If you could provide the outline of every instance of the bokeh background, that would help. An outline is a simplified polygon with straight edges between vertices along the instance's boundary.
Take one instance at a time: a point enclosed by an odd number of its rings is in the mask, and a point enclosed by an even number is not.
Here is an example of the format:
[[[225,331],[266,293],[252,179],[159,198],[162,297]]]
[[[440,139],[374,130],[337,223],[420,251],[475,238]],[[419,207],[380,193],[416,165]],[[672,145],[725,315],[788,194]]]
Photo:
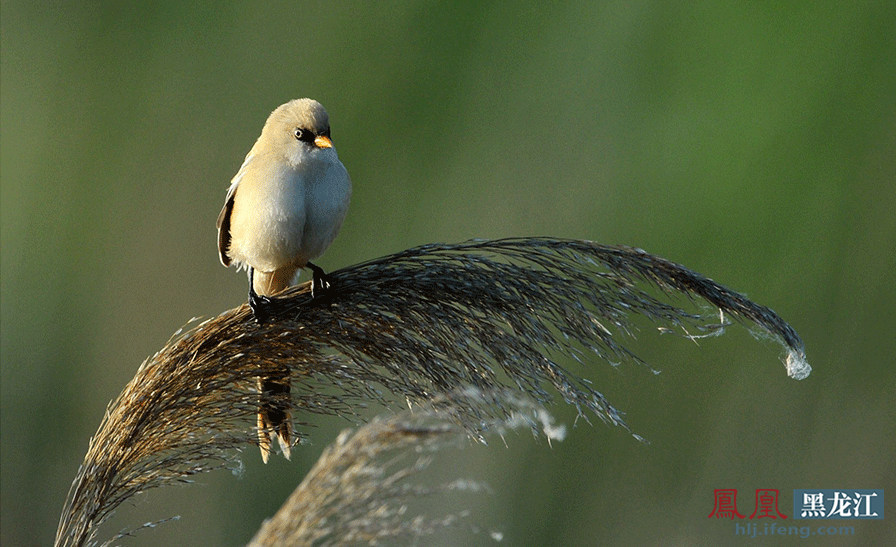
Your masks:
[[[65,494],[105,409],[141,364],[192,316],[209,317],[245,301],[245,276],[221,267],[216,257],[215,220],[229,183],[272,108],[294,97],[318,98],[330,112],[336,146],[355,183],[352,205],[341,235],[319,263],[330,270],[426,242],[548,234],[638,246],[702,272],[776,310],[802,334],[815,372],[802,383],[787,379],[776,346],[735,326],[723,338],[692,342],[645,334],[632,345],[661,375],[636,364],[569,366],[590,378],[651,444],[639,443],[623,430],[577,420],[572,409],[558,404],[551,412],[571,429],[566,440],[552,446],[523,432],[481,447],[468,446],[432,464],[445,476],[488,481],[494,492],[445,502],[445,510],[469,509],[479,534],[459,527],[417,543],[486,544],[497,529],[508,545],[713,544],[736,542],[733,522],[710,519],[714,488],[737,488],[740,512],[752,513],[755,488],[780,488],[782,512],[792,516],[790,493],[793,488],[893,488],[896,457],[896,274],[896,6],[893,2],[731,3],[598,2],[571,3],[343,3],[2,2],[2,545],[47,545],[54,535]],[[181,520],[141,532],[125,545],[241,545],[277,509],[344,422],[312,418],[312,444],[263,466],[254,448],[242,453],[243,472],[202,475],[194,486],[154,490],[121,509],[102,535],[153,520],[181,514]],[[827,544],[884,544],[896,538],[890,514],[887,521],[854,521],[855,536],[812,539]]]

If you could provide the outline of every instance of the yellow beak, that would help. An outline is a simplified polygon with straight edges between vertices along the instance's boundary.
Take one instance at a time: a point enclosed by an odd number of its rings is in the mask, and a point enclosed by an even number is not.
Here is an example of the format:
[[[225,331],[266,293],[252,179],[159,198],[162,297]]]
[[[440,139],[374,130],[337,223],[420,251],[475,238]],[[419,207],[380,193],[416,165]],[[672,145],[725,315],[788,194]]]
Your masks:
[[[319,148],[332,148],[333,146],[332,142],[329,137],[325,136],[317,136],[314,141],[314,145]]]

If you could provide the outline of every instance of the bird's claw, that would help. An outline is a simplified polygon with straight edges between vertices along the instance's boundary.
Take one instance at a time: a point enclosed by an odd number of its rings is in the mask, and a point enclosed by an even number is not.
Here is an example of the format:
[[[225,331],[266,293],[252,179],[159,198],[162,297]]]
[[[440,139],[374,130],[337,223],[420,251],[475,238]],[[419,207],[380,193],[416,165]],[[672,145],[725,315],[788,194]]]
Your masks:
[[[331,287],[331,284],[327,276],[319,277],[315,276],[312,281],[312,288],[311,286],[312,298],[315,299],[325,296]]]
[[[273,303],[272,299],[266,296],[258,295],[254,290],[250,290],[248,298],[249,305],[252,310],[257,323],[262,324],[268,320],[270,316],[270,309]]]
[[[331,278],[325,273],[323,269],[313,264],[308,263],[308,267],[312,270],[312,278],[311,289],[312,299],[317,299],[326,297],[332,287]]]

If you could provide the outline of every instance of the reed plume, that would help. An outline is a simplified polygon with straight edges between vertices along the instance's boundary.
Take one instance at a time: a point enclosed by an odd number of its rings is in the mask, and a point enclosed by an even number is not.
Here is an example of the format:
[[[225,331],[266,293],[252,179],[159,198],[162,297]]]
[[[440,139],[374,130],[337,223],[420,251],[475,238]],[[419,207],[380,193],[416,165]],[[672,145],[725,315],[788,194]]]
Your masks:
[[[356,431],[346,430],[327,448],[303,480],[273,517],[264,523],[249,545],[255,547],[286,545],[333,545],[390,543],[400,539],[408,541],[431,535],[450,527],[465,526],[471,533],[481,532],[469,519],[467,511],[431,516],[414,511],[414,502],[427,497],[457,493],[491,492],[486,484],[464,479],[427,487],[418,477],[431,464],[431,459],[453,445],[462,447],[468,431],[447,411],[453,404],[419,407],[386,417],[377,417]],[[492,434],[503,434],[505,430],[523,427],[540,428],[548,440],[563,438],[564,432],[538,404],[515,391],[505,390],[485,394],[470,388],[451,395],[452,401],[464,400],[472,406],[498,400],[510,411],[509,419],[492,421],[483,428]],[[490,537],[500,539],[500,532],[490,531]]]
[[[557,355],[571,355],[584,364],[592,354],[609,361],[639,360],[623,341],[635,332],[638,316],[654,322],[659,330],[694,337],[722,334],[731,316],[782,342],[789,376],[802,380],[810,371],[799,335],[774,312],[686,268],[635,248],[547,238],[517,238],[421,246],[330,273],[334,285],[326,298],[311,300],[308,283],[282,293],[275,301],[269,321],[259,326],[246,304],[176,334],[163,349],[145,361],[119,397],[110,404],[72,486],[57,531],[56,545],[83,545],[95,541],[98,527],[125,499],[151,488],[191,479],[192,475],[233,464],[239,446],[256,443],[251,419],[257,411],[256,377],[287,376],[292,382],[291,406],[295,415],[314,413],[353,417],[357,408],[371,401],[438,407],[476,439],[494,423],[510,418],[514,411],[499,394],[509,387],[543,405],[558,395],[584,415],[626,427],[618,412],[589,382],[555,362]],[[475,399],[454,396],[472,387],[484,395]]]

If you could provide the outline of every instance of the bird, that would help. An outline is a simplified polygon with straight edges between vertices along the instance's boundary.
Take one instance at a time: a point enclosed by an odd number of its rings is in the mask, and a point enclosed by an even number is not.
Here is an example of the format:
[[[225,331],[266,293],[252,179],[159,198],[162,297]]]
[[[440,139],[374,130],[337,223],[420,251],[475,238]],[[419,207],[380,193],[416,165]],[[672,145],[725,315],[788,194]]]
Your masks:
[[[307,98],[291,100],[277,108],[269,115],[260,135],[230,183],[223,207],[217,219],[219,257],[222,265],[247,269],[249,285],[248,301],[257,322],[267,322],[273,296],[295,283],[301,269],[306,267],[312,270],[312,298],[330,290],[332,282],[325,272],[310,261],[322,255],[334,240],[346,216],[352,191],[350,178],[333,145],[327,111],[318,101]],[[258,440],[263,460],[266,464],[272,451],[271,432],[275,433],[284,456],[289,460],[292,435],[292,422],[288,405],[290,386],[288,370],[277,377],[259,377]]]

